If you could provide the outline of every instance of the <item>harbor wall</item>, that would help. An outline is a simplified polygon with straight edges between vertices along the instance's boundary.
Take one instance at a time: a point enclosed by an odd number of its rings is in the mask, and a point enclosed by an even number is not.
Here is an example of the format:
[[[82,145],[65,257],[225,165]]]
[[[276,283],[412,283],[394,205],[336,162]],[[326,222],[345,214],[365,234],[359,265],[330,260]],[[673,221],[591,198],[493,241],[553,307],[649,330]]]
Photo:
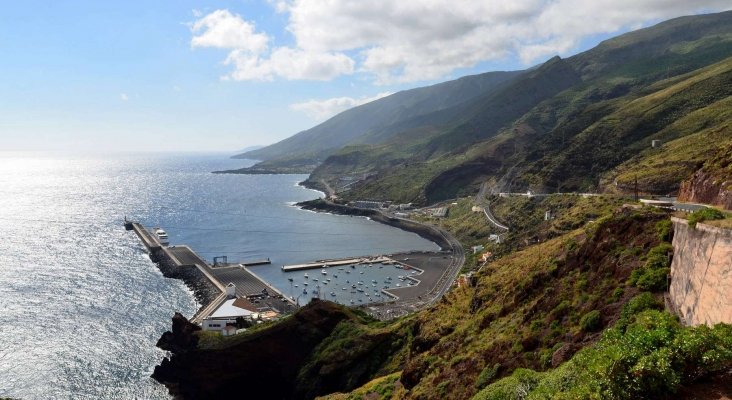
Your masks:
[[[673,241],[674,255],[671,267],[671,281],[669,291],[670,306],[684,324],[695,326],[703,324],[711,325],[721,322],[732,323],[732,230],[720,228],[700,223],[694,228],[690,227],[685,219],[672,218],[674,226],[674,236]]]
[[[450,244],[447,240],[436,228],[412,221],[398,218],[391,218],[376,210],[356,208],[334,203],[320,199],[309,201],[296,204],[306,210],[327,212],[335,214],[357,216],[367,217],[375,221],[407,231],[415,233],[422,237],[435,243],[443,250],[448,250],[451,248]]]

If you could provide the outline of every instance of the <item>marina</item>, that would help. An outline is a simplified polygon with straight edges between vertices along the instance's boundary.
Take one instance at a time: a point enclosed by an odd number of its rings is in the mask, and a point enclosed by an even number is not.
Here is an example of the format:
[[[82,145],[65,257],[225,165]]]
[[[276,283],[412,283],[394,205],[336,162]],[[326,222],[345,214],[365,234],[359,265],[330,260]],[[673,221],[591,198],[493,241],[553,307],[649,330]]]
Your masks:
[[[199,324],[209,317],[228,299],[233,297],[252,300],[258,305],[257,311],[261,312],[272,311],[278,314],[288,313],[294,310],[294,301],[260,278],[246,267],[250,266],[271,264],[270,259],[233,264],[215,262],[213,266],[186,245],[167,246],[162,243],[157,234],[152,233],[140,223],[125,220],[125,229],[134,231],[148,251],[154,262],[171,262],[175,268],[196,268],[220,293],[210,303],[204,306],[191,318],[191,322]]]
[[[134,231],[153,257],[169,260],[178,268],[196,268],[219,292],[218,296],[198,311],[190,321],[200,324],[216,312],[226,300],[233,297],[254,300],[261,305],[261,310],[270,309],[280,314],[290,312],[314,298],[325,299],[348,306],[365,307],[375,314],[383,316],[382,312],[390,312],[407,304],[423,304],[436,293],[434,287],[443,280],[446,266],[452,263],[453,258],[451,252],[413,252],[400,254],[324,259],[309,263],[284,265],[280,268],[287,280],[289,288],[276,288],[262,279],[256,271],[262,272],[271,267],[270,258],[229,264],[227,257],[215,257],[211,265],[188,246],[184,245],[163,246],[156,236],[139,223],[126,221],[125,228]],[[231,287],[227,296],[227,285]]]

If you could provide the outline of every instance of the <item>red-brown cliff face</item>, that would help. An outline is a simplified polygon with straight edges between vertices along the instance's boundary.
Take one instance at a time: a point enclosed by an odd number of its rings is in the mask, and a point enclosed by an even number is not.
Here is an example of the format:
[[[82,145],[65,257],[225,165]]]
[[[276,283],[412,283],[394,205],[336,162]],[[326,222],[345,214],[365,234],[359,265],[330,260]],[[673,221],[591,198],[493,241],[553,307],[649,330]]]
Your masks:
[[[720,206],[726,209],[732,209],[732,145],[728,145],[720,149],[718,153],[711,159],[706,162],[703,167],[695,172],[690,179],[682,182],[679,193],[679,199],[683,201],[710,204]]]

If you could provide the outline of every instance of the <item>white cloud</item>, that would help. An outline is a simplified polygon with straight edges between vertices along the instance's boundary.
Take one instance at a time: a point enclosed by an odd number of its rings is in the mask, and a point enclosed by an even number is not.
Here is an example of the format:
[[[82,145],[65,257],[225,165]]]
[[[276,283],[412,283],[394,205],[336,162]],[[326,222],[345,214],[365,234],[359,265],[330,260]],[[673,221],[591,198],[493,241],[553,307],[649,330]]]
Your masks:
[[[506,1],[484,0],[433,0],[411,1],[377,0],[267,0],[278,12],[286,14],[288,19],[287,31],[294,37],[295,43],[289,47],[266,49],[268,35],[254,32],[254,25],[225,10],[217,10],[196,21],[193,26],[198,28],[191,44],[195,46],[233,49],[227,60],[235,69],[228,77],[232,79],[328,79],[358,72],[373,76],[377,83],[408,82],[441,78],[457,69],[468,68],[485,61],[496,61],[509,57],[517,57],[527,66],[559,53],[566,54],[575,50],[583,39],[592,35],[612,33],[639,27],[664,19],[706,11],[716,11],[732,8],[730,0],[526,0]]]
[[[125,93],[121,93],[120,95],[120,99],[125,102],[129,100],[129,96]]]
[[[341,53],[321,51],[309,51],[287,47],[276,47],[270,50],[268,46],[269,38],[266,34],[255,32],[254,24],[227,10],[216,10],[191,24],[192,35],[191,47],[210,47],[228,49],[229,53],[223,64],[234,66],[233,71],[221,78],[228,80],[273,80],[276,76],[288,79],[328,80],[339,76],[353,73],[355,62],[349,57]]]
[[[303,112],[311,118],[318,121],[323,121],[339,113],[351,108],[391,95],[391,92],[383,92],[371,97],[354,98],[348,97],[341,97],[322,100],[317,100],[313,99],[303,102],[290,105],[291,110]]]
[[[259,53],[267,49],[269,38],[266,34],[259,33],[255,33],[255,27],[253,23],[246,21],[240,16],[232,13],[227,10],[217,10],[194,22],[191,26],[191,30],[194,35],[191,41],[191,47],[212,47],[228,49],[235,49],[255,53]]]
[[[298,79],[319,80],[329,80],[341,75],[350,74],[354,71],[354,61],[345,55],[336,53],[312,53],[286,47],[281,47],[273,49],[268,58],[241,51],[231,51],[224,64],[235,66],[234,70],[223,78],[238,80],[271,80],[277,76],[292,80]]]

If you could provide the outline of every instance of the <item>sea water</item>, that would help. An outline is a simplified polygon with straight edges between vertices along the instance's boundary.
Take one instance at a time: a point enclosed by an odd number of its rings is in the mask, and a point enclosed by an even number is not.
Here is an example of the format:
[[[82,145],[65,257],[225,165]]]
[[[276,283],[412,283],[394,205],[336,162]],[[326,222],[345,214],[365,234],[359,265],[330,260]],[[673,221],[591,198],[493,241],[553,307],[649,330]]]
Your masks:
[[[361,218],[314,213],[292,206],[296,202],[317,198],[323,194],[297,186],[306,175],[218,175],[209,172],[252,165],[250,161],[229,159],[223,154],[196,155],[185,154],[78,155],[0,152],[0,395],[27,399],[168,398],[167,390],[148,376],[166,354],[154,346],[161,334],[170,327],[172,313],[178,311],[190,317],[200,305],[181,281],[164,278],[148,257],[136,235],[121,228],[124,217],[167,229],[172,244],[187,244],[210,261],[215,256],[227,255],[229,262],[270,258],[273,265],[256,267],[254,271],[284,292],[294,290],[279,266],[328,258],[390,253],[411,250],[436,250],[438,246],[415,235]],[[353,272],[363,277],[364,284],[383,279]]]

